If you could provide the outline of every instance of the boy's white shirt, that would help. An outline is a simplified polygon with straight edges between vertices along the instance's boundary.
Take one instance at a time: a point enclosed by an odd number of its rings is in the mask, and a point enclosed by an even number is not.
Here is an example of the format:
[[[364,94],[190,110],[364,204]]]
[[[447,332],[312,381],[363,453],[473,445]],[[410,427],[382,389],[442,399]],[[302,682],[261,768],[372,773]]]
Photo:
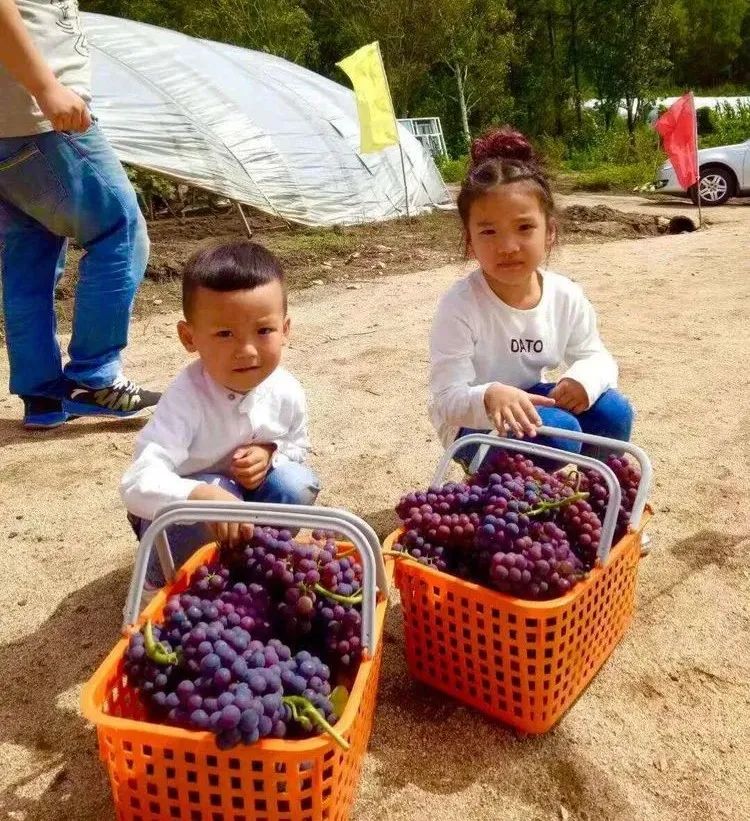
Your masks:
[[[567,369],[562,376],[577,380],[585,390],[591,406],[608,389],[617,386],[618,366],[599,338],[595,312],[579,285],[552,271],[542,271],[542,297],[537,306],[528,310],[516,309],[506,304],[494,294],[481,271],[477,269],[453,285],[441,298],[433,323],[430,340],[430,418],[445,447],[453,441],[460,427],[487,429],[491,427],[484,405],[485,391],[496,382],[526,390],[544,379],[544,372],[565,363]]]
[[[213,472],[228,475],[233,453],[240,446],[255,443],[277,445],[270,464],[275,467],[287,461],[304,462],[309,448],[306,400],[303,388],[294,376],[280,366],[258,386],[246,394],[236,393],[219,385],[206,373],[200,360],[196,360],[181,371],[162,395],[152,418],[137,437],[133,462],[121,480],[120,493],[128,511],[144,519],[153,519],[159,509],[168,503],[185,500],[200,482],[186,477],[199,472]]]

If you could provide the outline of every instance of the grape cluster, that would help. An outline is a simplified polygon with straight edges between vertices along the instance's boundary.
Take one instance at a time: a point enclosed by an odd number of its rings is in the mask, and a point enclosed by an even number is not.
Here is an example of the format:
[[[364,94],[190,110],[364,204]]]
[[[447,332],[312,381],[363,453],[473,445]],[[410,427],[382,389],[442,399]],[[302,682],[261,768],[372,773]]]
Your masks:
[[[619,541],[626,533],[641,477],[639,465],[628,460],[626,456],[618,456],[611,453],[606,460],[606,464],[611,468],[617,479],[621,490],[621,502],[618,514],[614,538],[615,542]],[[573,475],[568,479],[573,480],[579,490],[588,493],[588,501],[594,513],[603,520],[609,497],[609,491],[601,475],[595,471],[587,469]]]
[[[152,718],[189,729],[213,731],[219,748],[229,748],[241,742],[249,745],[264,737],[284,737],[308,733],[335,720],[333,707],[328,698],[331,692],[330,669],[308,651],[301,651],[293,656],[289,648],[276,639],[265,642],[252,639],[249,633],[240,627],[222,630],[219,622],[212,624],[200,623],[184,635],[180,660],[172,665],[160,660],[141,633],[132,635],[126,655],[125,669],[131,682],[138,687]],[[159,633],[158,628],[153,628],[155,641]]]
[[[607,487],[596,471],[549,472],[522,454],[502,450],[491,452],[478,470],[463,483],[450,482],[424,491],[414,491],[403,496],[395,508],[403,524],[403,533],[395,549],[406,553],[421,563],[519,597],[531,599],[550,599],[565,594],[595,565],[601,537],[601,520],[608,501]],[[640,477],[638,471],[624,458],[611,457],[608,461],[623,489],[623,503],[620,513],[617,540],[624,533]]]
[[[215,563],[196,569],[185,592],[171,596],[165,605],[162,625],[147,624],[142,631],[131,636],[123,664],[130,683],[137,688],[151,719],[190,729],[212,731],[221,749],[267,737],[300,737],[324,729],[336,737],[334,708],[330,700],[333,681],[351,682],[361,658],[361,631],[362,569],[353,556],[339,556],[332,534],[314,533],[312,543],[297,542],[288,531],[257,527],[251,540],[237,548],[222,548]]]
[[[361,625],[360,607],[362,596],[362,570],[359,562],[348,556],[338,557],[332,534],[315,531],[312,543],[302,543],[293,539],[289,531],[257,527],[252,539],[239,549],[225,551],[224,556],[233,573],[258,584],[268,591],[272,602],[269,617],[275,635],[294,646],[311,646],[328,659],[335,668],[353,669],[361,658],[359,635],[354,635],[350,627]],[[336,608],[336,616],[330,615]]]

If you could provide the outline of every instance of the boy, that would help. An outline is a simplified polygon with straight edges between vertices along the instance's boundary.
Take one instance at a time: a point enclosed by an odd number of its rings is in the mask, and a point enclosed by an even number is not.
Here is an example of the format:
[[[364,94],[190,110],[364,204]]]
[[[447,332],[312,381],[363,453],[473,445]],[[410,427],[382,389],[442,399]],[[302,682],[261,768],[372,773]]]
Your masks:
[[[303,463],[309,448],[305,394],[299,382],[280,365],[282,349],[287,343],[290,329],[284,275],[278,260],[262,246],[243,240],[201,249],[186,263],[182,293],[184,319],[177,324],[178,335],[186,350],[199,356],[180,373],[163,394],[154,416],[138,436],[133,463],[122,478],[121,493],[136,533],[140,536],[162,506],[180,500],[222,501],[239,499],[277,503],[313,504],[320,489],[316,475]],[[173,527],[169,535],[176,566],[210,539],[203,524]],[[211,525],[214,538],[231,544],[250,533],[248,526],[220,523]],[[152,587],[164,583],[153,555],[147,579]]]

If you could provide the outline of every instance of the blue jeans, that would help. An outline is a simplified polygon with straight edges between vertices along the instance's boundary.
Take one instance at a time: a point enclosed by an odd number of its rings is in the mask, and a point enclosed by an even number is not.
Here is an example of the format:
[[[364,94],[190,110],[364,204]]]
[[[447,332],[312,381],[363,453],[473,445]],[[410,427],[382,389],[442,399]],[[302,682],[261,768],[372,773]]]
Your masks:
[[[318,477],[307,465],[294,462],[287,462],[270,470],[261,486],[252,491],[246,490],[232,479],[222,474],[201,473],[188,477],[208,484],[217,485],[233,494],[239,500],[277,504],[314,504],[320,489]],[[169,526],[167,533],[175,567],[179,567],[198,549],[213,539],[205,523]],[[146,579],[151,588],[165,584],[156,552],[152,551],[150,559]],[[139,539],[151,522],[128,514],[128,518]]]
[[[544,425],[574,431],[588,433],[622,441],[629,441],[634,417],[633,409],[628,399],[617,390],[609,389],[587,410],[577,415],[563,409],[552,407],[535,407]],[[579,442],[559,437],[538,436],[531,441],[573,453],[582,453],[598,458],[606,458],[606,452],[595,446],[583,445]],[[460,450],[456,455],[456,460],[468,467],[479,446],[472,445]],[[554,383],[539,383],[526,390],[529,393],[547,396],[554,387]],[[460,428],[457,437],[476,432],[489,432],[465,428]]]
[[[52,132],[20,138],[0,138],[0,266],[3,288],[3,303],[10,368],[10,392],[15,394],[61,396],[65,378],[95,388],[110,385],[120,373],[120,351],[125,347],[134,294],[145,272],[149,248],[146,226],[133,189],[121,164],[96,124],[81,134]],[[54,291],[65,264],[67,238],[72,238],[85,251],[80,263],[68,363],[63,371],[54,311]]]

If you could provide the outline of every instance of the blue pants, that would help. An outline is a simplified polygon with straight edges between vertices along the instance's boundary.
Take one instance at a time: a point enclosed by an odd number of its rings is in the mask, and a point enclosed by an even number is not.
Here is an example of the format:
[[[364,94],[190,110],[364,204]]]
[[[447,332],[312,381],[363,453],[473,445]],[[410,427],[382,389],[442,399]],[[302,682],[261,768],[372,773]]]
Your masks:
[[[73,239],[85,251],[80,263],[68,363],[63,371],[66,378],[95,388],[110,385],[120,373],[119,354],[127,343],[128,326],[135,293],[145,271],[149,248],[145,222],[140,212],[135,193],[121,164],[95,123],[83,134],[50,132],[26,137],[0,139],[0,269],[2,273],[3,303],[10,368],[10,392],[15,394],[61,396],[64,382],[60,348],[57,341],[54,308],[54,289],[64,269],[68,237]]]
[[[246,490],[232,479],[224,475],[204,473],[187,477],[210,484],[219,486],[233,494],[239,500],[280,504],[314,504],[320,489],[318,477],[307,465],[294,462],[287,462],[270,470],[262,484],[256,490]],[[198,549],[213,540],[205,523],[174,525],[168,528],[167,535],[176,569]],[[146,578],[148,586],[157,587],[165,584],[156,552],[152,551]],[[139,539],[151,522],[129,515],[129,519]]]
[[[614,389],[609,389],[589,409],[577,415],[565,410],[553,407],[535,407],[544,425],[574,431],[588,433],[622,441],[629,441],[634,417],[633,408],[626,397]],[[531,441],[573,453],[583,453],[599,459],[606,456],[602,449],[559,437],[538,436]],[[476,444],[460,449],[456,456],[457,460],[466,466],[470,463],[477,450]],[[554,387],[554,383],[539,383],[526,391],[538,395],[548,395]],[[461,427],[457,437],[476,432],[488,432]]]

